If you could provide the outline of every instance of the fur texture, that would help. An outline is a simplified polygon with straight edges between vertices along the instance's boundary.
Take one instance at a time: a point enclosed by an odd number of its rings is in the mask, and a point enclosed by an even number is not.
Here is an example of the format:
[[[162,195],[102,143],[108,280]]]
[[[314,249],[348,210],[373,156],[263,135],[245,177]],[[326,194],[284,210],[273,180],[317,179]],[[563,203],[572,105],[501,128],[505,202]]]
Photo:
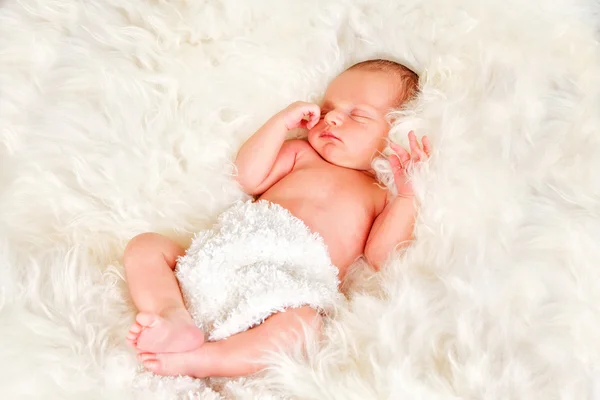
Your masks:
[[[379,0],[219,0],[130,1],[4,0],[0,8],[0,332],[0,398],[122,399],[175,397],[169,387],[141,394],[132,385],[137,363],[123,339],[135,312],[126,291],[120,258],[126,242],[137,233],[156,230],[188,245],[193,233],[210,225],[226,205],[243,196],[231,180],[232,160],[241,143],[270,116],[294,100],[317,100],[330,79],[345,67],[362,59],[382,57],[401,61],[421,75],[422,94],[400,114],[390,137],[402,143],[409,128],[430,136],[435,153],[429,163],[413,173],[420,208],[414,245],[377,275],[360,268],[349,290],[350,302],[328,325],[323,343],[311,343],[307,351],[276,357],[276,364],[262,380],[229,390],[240,398],[276,396],[322,399],[458,399],[586,399],[600,396],[600,245],[600,65],[598,3],[592,0],[409,0],[398,2]]]

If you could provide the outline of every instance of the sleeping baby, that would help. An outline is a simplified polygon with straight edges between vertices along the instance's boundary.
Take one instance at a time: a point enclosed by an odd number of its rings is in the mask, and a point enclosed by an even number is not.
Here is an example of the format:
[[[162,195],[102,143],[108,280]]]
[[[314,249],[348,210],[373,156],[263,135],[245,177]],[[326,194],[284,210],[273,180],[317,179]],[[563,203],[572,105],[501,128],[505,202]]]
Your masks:
[[[320,105],[304,102],[293,103],[266,122],[240,149],[235,161],[237,182],[253,200],[240,201],[223,212],[211,229],[198,233],[187,251],[166,237],[153,233],[144,233],[133,238],[125,248],[124,261],[127,281],[133,301],[139,311],[127,337],[128,343],[137,349],[141,361],[148,370],[160,375],[186,375],[194,377],[232,377],[249,375],[266,367],[259,361],[262,355],[301,339],[306,327],[318,332],[324,315],[339,301],[339,286],[349,266],[362,256],[377,269],[383,265],[391,252],[411,238],[416,209],[406,167],[429,157],[429,140],[424,136],[421,145],[413,132],[408,133],[410,152],[395,144],[389,144],[395,154],[388,157],[393,170],[397,194],[393,195],[379,184],[371,165],[374,158],[386,148],[389,129],[388,112],[399,107],[416,93],[418,79],[414,72],[392,61],[369,60],[350,67],[331,82]],[[289,130],[307,128],[307,139],[286,140]]]

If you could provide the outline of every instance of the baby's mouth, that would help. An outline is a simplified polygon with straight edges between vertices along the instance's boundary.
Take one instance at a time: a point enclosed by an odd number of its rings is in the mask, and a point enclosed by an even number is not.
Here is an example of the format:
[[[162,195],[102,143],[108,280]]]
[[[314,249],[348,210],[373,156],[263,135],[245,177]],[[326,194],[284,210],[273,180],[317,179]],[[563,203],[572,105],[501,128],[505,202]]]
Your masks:
[[[320,135],[321,138],[331,138],[341,142],[341,139],[327,130],[324,130]]]

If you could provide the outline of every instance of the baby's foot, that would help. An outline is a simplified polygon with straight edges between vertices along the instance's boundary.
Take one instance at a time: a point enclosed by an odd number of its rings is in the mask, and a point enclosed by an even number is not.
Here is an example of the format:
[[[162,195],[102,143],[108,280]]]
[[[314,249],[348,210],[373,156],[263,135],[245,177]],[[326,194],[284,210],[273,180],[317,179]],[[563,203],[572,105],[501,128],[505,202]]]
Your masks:
[[[212,372],[210,370],[214,364],[209,358],[209,351],[204,351],[210,347],[211,343],[208,343],[197,349],[188,352],[176,353],[162,353],[158,354],[150,353],[141,353],[138,357],[146,369],[158,375],[169,376],[178,376],[176,375],[190,376],[196,378],[203,378],[211,376]]]
[[[139,313],[127,336],[127,340],[129,344],[137,349],[138,351],[168,353],[175,353],[184,352],[196,349],[202,345],[204,341],[204,333],[194,323],[190,315],[184,310],[169,313],[162,316],[146,313]]]

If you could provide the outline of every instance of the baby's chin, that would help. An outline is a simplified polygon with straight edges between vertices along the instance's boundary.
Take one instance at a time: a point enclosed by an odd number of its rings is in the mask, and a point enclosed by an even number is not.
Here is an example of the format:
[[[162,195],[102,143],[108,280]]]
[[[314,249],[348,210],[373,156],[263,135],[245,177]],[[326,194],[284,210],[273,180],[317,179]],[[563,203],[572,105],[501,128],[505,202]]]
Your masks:
[[[317,142],[313,144],[309,141],[312,147],[319,156],[324,160],[331,164],[340,166],[342,165],[338,165],[338,157],[336,157],[336,149],[332,146],[327,144]]]
[[[366,170],[370,168],[370,163],[366,163],[361,160],[355,160],[349,155],[345,153],[344,149],[334,143],[323,143],[317,138],[314,139],[309,136],[308,142],[315,151],[321,158],[330,164],[340,167],[357,170]]]
[[[352,160],[347,158],[342,155],[338,154],[322,154],[327,152],[321,152],[317,151],[321,158],[328,162],[328,163],[339,167],[356,170],[363,170],[367,169],[363,164],[363,163]]]

